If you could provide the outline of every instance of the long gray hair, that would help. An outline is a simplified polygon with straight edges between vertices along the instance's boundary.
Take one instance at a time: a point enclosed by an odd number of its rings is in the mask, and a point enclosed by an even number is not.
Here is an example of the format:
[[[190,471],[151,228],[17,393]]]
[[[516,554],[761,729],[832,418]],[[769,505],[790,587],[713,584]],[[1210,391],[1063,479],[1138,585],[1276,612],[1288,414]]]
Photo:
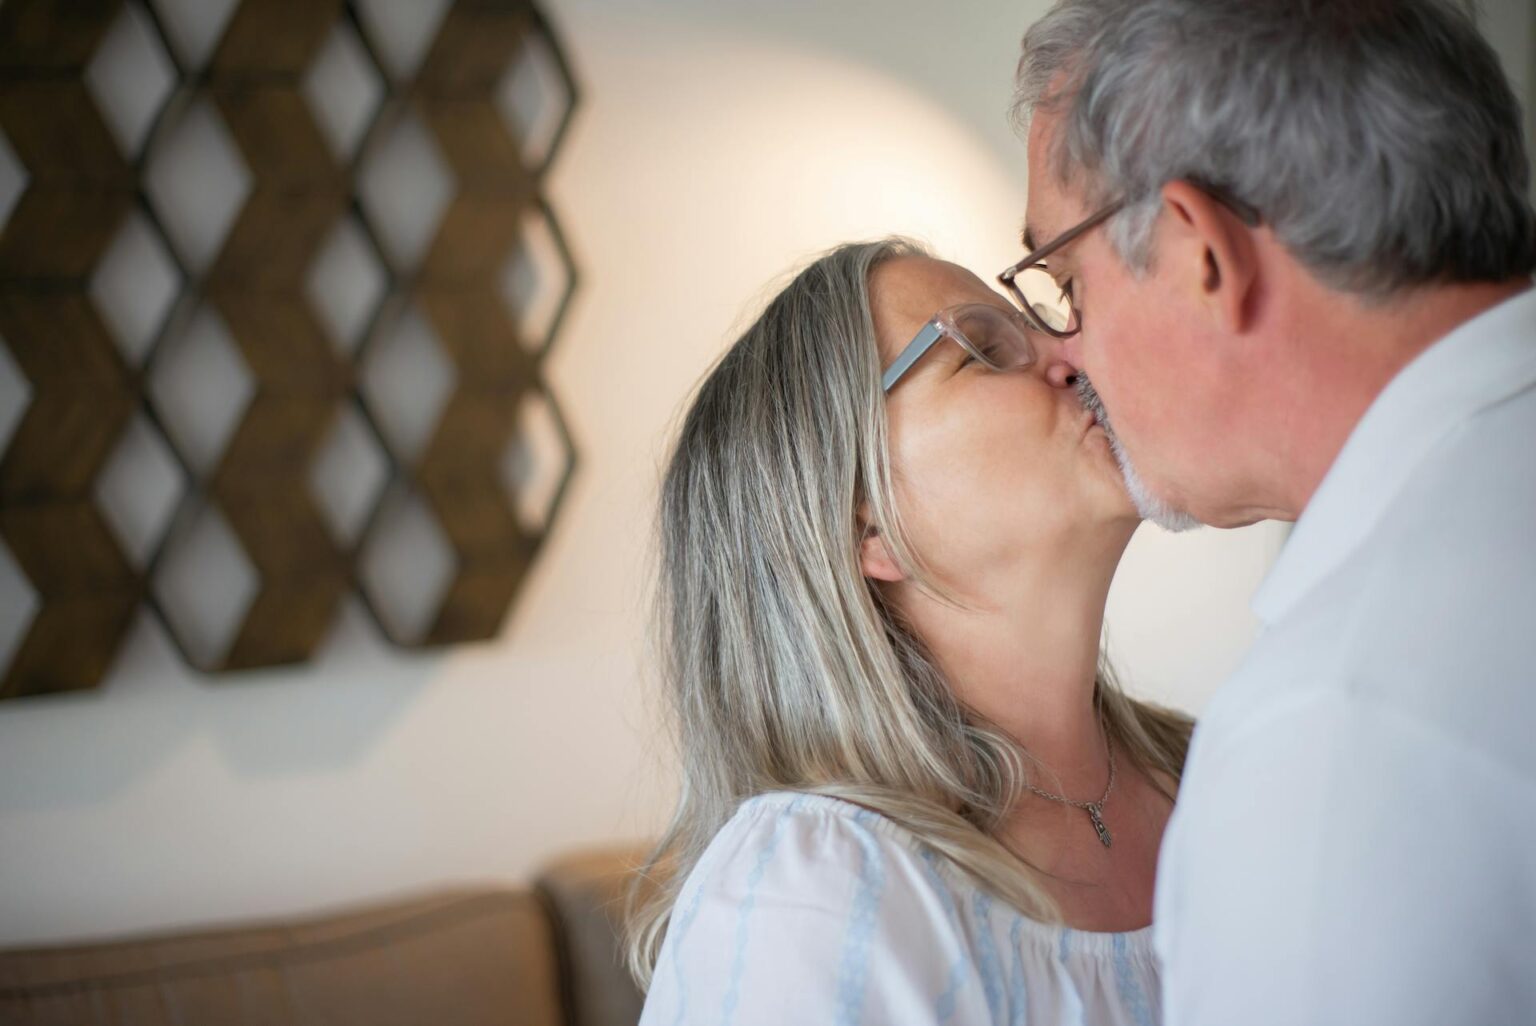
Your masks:
[[[783,290],[705,378],[685,418],[661,490],[658,615],[661,667],[680,745],[681,793],[672,822],[639,876],[627,918],[627,960],[638,981],[647,985],[681,885],[711,839],[747,797],[778,789],[849,798],[902,824],[996,895],[1042,921],[1058,917],[1053,904],[1023,864],[992,833],[1021,795],[1032,761],[1014,740],[961,705],[922,645],[860,571],[861,504],[906,571],[922,581],[922,565],[903,534],[889,469],[885,404],[868,288],[871,271],[884,260],[923,252],[908,240],[892,239],[840,247],[812,263]],[[1101,672],[1096,698],[1116,747],[1135,762],[1178,778],[1188,741],[1188,720],[1129,700]]]
[[[1093,205],[1122,197],[1127,205],[1108,226],[1119,253],[1135,271],[1147,268],[1162,185],[1179,178],[1219,186],[1258,209],[1284,245],[1326,285],[1369,296],[1434,282],[1505,281],[1536,269],[1536,217],[1527,196],[1529,175],[1520,108],[1493,52],[1466,11],[1448,0],[1060,0],[1024,37],[1013,117],[1022,128],[1039,109],[1062,118],[1047,164],[1058,178],[1084,187]]]

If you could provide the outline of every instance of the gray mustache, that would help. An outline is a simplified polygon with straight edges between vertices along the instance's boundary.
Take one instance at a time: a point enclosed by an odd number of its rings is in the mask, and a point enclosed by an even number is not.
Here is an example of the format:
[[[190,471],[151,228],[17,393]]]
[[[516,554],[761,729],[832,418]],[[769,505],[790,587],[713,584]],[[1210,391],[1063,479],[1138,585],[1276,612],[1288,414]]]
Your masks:
[[[1079,371],[1076,375],[1076,392],[1079,400],[1084,409],[1092,413],[1097,423],[1113,438],[1113,433],[1108,416],[1101,398],[1086,375]]]

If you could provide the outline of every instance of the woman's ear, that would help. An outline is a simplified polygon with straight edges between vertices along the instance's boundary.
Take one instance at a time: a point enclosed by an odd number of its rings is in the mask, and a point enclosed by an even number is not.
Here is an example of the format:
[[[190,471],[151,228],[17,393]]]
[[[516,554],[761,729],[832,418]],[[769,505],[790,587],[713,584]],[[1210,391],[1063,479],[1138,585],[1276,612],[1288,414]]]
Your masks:
[[[905,576],[877,528],[868,522],[867,517],[861,515],[860,519],[863,526],[863,537],[860,544],[860,566],[862,574],[868,579],[886,582],[898,582],[904,580]]]

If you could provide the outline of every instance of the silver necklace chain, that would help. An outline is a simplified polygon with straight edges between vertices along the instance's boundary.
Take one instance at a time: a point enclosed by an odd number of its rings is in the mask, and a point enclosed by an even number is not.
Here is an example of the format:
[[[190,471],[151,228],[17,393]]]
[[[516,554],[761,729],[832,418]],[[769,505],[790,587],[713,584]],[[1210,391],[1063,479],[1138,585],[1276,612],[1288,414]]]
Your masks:
[[[1116,775],[1116,760],[1112,742],[1106,731],[1105,736],[1109,767],[1109,778],[1103,795],[1095,802],[1088,802],[1072,799],[1062,795],[1051,793],[1030,784],[1025,785],[1028,790],[1039,797],[1083,810],[1087,812],[1101,843],[1107,848],[1112,845],[1112,836],[1102,818],[1103,807],[1110,796],[1114,786]]]

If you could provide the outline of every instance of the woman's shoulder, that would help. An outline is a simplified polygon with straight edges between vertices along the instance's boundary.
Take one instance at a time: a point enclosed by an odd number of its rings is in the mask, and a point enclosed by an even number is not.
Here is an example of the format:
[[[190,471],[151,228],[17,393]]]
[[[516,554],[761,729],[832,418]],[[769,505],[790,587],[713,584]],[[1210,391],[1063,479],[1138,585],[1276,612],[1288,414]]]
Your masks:
[[[1154,972],[1124,935],[1081,935],[1032,920],[986,893],[961,870],[892,819],[854,803],[819,795],[771,793],[745,800],[716,835],[678,894],[642,1022],[715,1022],[735,1016],[739,1026],[838,1019],[889,1022],[931,1021],[937,1010],[950,1009],[952,1022],[1058,1021],[1044,1010],[1070,1006],[1081,986],[1110,995],[1133,985],[1150,994]]]
[[[786,824],[806,829],[827,831],[833,835],[842,835],[854,831],[873,830],[883,835],[906,835],[904,830],[880,812],[848,800],[821,794],[790,791],[773,791],[756,795],[741,802],[721,833],[781,828]],[[913,839],[908,835],[900,838],[905,843]]]
[[[759,908],[791,906],[803,914],[819,908],[847,913],[860,892],[878,891],[887,901],[896,893],[930,890],[949,876],[948,868],[925,846],[895,822],[871,809],[830,796],[792,792],[768,792],[745,800],[707,846],[679,894],[678,913],[686,917],[689,907],[755,902]]]
[[[829,1020],[847,1002],[864,1007],[874,1021],[900,1021],[884,1009],[886,985],[867,984],[871,979],[916,980],[942,991],[951,963],[968,945],[953,914],[958,902],[941,898],[919,849],[890,820],[869,809],[834,798],[804,794],[768,793],[745,801],[712,840],[679,893],[664,942],[643,1021],[722,1021],[725,1010],[752,1011],[744,1023]]]
[[[929,862],[933,857],[919,840],[882,813],[849,801],[824,795],[795,792],[769,792],[744,800],[711,842],[698,864],[696,872],[718,872],[729,867],[751,870],[760,867],[802,865],[807,871],[794,874],[802,885],[819,879],[834,880],[866,864],[874,856],[906,862]]]
[[[797,919],[821,911],[845,918],[873,900],[882,923],[898,925],[904,932],[919,923],[932,932],[962,939],[987,930],[994,920],[1008,920],[1010,943],[1092,962],[1125,956],[1152,958],[1151,927],[1120,933],[1083,931],[1036,920],[997,899],[975,879],[900,823],[873,809],[831,796],[793,792],[770,792],[745,800],[709,845],[680,893],[678,910],[686,919],[689,908],[737,909],[744,900],[750,907],[792,909]]]

